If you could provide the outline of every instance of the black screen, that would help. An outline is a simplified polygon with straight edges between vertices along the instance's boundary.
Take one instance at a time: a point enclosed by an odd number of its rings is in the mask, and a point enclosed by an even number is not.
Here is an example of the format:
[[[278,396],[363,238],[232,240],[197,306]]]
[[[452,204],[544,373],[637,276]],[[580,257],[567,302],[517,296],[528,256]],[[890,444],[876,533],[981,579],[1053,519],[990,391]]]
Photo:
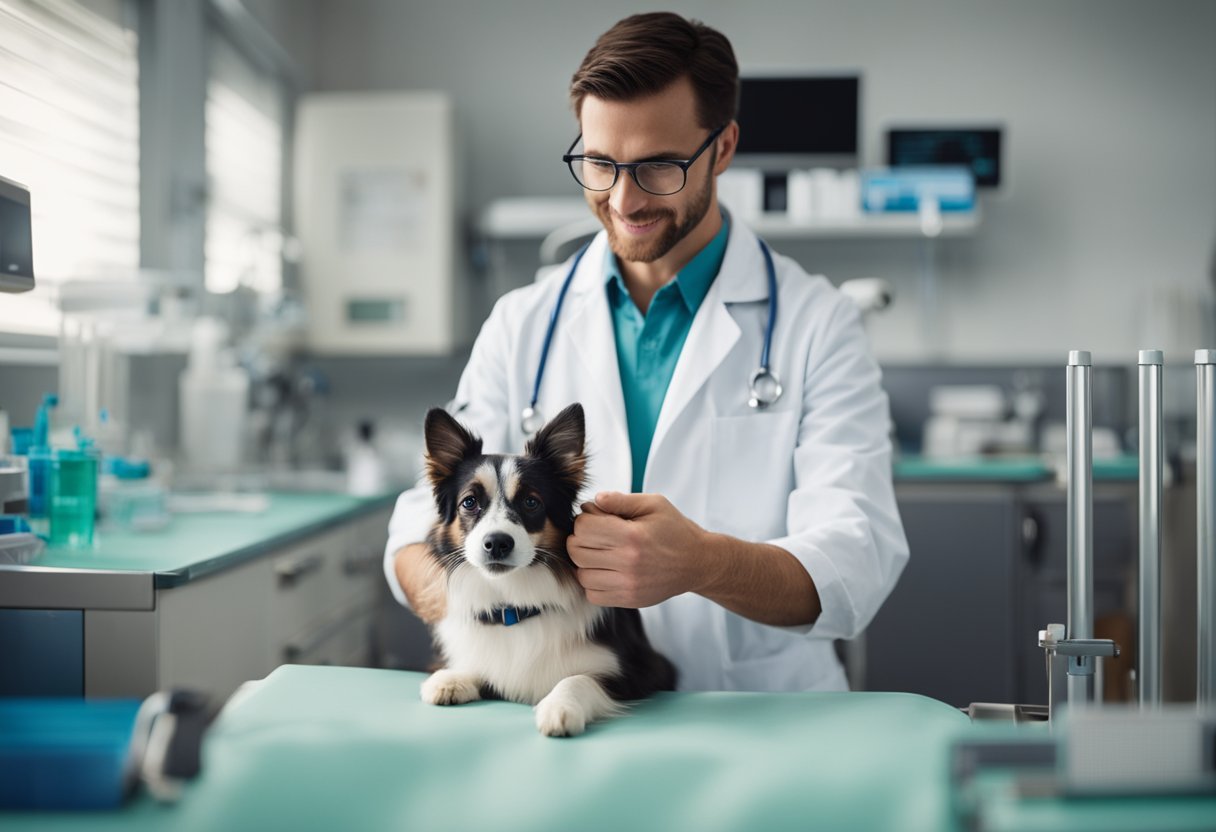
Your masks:
[[[900,129],[890,129],[887,134],[887,163],[892,167],[923,165],[963,165],[972,170],[977,186],[992,188],[999,186],[1001,171],[1000,161],[1001,141],[1001,130],[997,128]]]
[[[6,291],[29,289],[33,287],[32,240],[29,206],[22,201],[10,198],[0,191],[0,283]]]
[[[814,77],[742,78],[739,111],[740,138],[738,150],[739,154],[760,154],[856,156],[858,148],[858,103],[860,79],[856,76],[824,76]]]

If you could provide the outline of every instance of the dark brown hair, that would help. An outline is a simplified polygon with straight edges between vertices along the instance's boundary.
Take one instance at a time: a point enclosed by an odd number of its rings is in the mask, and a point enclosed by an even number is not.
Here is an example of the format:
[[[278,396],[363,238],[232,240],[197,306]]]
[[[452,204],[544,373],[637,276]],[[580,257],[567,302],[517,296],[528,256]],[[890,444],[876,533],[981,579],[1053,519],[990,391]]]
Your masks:
[[[702,128],[713,129],[731,122],[737,114],[739,93],[738,66],[732,47],[724,35],[698,21],[688,20],[669,11],[634,15],[623,19],[602,35],[587,54],[571,82],[570,97],[575,114],[579,116],[584,98],[589,95],[609,101],[626,101],[660,92],[682,77],[689,77],[696,95],[698,119]]]

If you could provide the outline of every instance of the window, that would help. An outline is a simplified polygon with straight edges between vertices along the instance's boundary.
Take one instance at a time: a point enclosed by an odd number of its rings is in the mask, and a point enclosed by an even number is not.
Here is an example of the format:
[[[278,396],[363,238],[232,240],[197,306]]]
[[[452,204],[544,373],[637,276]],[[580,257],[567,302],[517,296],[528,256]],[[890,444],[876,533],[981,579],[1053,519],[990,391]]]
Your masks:
[[[286,96],[280,79],[257,68],[218,31],[213,31],[209,44],[209,74],[206,105],[206,164],[210,195],[206,220],[205,283],[209,292],[229,292],[242,284],[263,293],[276,293],[282,286],[282,174]]]
[[[127,4],[119,0],[0,0],[0,174],[30,188],[33,219],[34,266],[39,288],[25,296],[0,295],[0,331],[48,334],[56,332],[59,318],[54,303],[54,285],[68,279],[134,277],[139,263],[139,114],[137,38],[133,22],[126,20]]]

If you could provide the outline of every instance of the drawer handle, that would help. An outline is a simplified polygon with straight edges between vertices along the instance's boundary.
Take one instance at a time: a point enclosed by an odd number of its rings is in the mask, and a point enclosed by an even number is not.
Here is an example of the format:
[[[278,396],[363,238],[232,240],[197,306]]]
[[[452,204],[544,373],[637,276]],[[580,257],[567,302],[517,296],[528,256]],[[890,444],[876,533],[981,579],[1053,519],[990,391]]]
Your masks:
[[[321,568],[323,560],[318,553],[304,558],[283,560],[276,562],[275,569],[280,587],[291,587],[305,577]]]
[[[343,568],[344,574],[349,576],[372,572],[376,570],[380,565],[382,561],[382,556],[380,552],[373,553],[375,554],[362,556],[354,555],[348,556],[344,561]]]
[[[311,638],[303,642],[290,642],[281,649],[284,663],[297,663],[303,658],[314,653],[326,642],[346,628],[364,621],[370,617],[372,611],[368,609],[360,609],[349,615],[334,620],[313,634]]]

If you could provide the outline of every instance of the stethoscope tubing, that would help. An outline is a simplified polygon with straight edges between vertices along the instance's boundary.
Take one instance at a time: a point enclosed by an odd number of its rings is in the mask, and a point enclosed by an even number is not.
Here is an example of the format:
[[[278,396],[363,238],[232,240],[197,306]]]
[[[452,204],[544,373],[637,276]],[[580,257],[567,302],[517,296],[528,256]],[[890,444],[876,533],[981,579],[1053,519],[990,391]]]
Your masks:
[[[540,389],[551,345],[564,300],[582,259],[591,246],[591,241],[582,246],[577,253],[560,289],[558,297],[550,316],[534,383],[529,405],[525,412],[525,419],[535,418]],[[767,376],[776,379],[769,369],[771,347],[778,309],[776,273],[771,251],[763,240],[758,240],[765,261],[769,292],[768,307],[768,317],[760,367],[754,377]],[[757,400],[755,389],[751,390],[753,401]],[[773,402],[763,401],[761,405],[766,406]],[[780,387],[778,383],[778,398],[780,395]]]

